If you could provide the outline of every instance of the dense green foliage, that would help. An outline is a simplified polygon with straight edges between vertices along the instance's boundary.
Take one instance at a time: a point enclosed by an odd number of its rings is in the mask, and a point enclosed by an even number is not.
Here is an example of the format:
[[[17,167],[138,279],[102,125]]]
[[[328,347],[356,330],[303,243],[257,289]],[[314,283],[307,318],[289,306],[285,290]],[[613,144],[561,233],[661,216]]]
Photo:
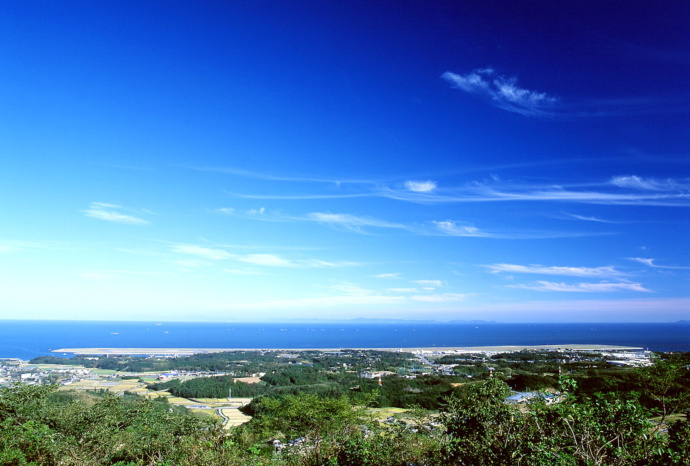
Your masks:
[[[197,378],[182,382],[178,379],[174,379],[166,382],[148,385],[148,389],[159,390],[167,390],[175,396],[186,398],[227,398],[231,388],[233,397],[252,397],[257,396],[263,393],[263,385],[242,383],[241,381],[234,382],[232,377],[226,376],[221,376],[217,377],[207,377]]]
[[[233,381],[233,377],[227,376],[201,377],[183,381],[175,379],[164,382],[148,384],[148,388],[154,390],[167,390],[173,395],[188,398],[226,398],[230,388],[234,397],[254,397],[267,394],[272,396],[307,393],[330,398],[348,395],[379,393],[376,403],[376,407],[405,407],[417,404],[426,409],[439,409],[444,398],[452,393],[453,389],[452,383],[464,379],[449,377],[427,376],[410,379],[394,376],[383,377],[382,387],[378,385],[378,379],[362,379],[356,374],[345,372],[334,372],[322,370],[307,366],[289,366],[265,375],[261,378],[262,382],[257,384],[249,384],[238,381]]]
[[[248,375],[275,361],[273,355],[266,355],[256,351],[237,351],[223,353],[197,354],[181,357],[145,357],[121,355],[97,358],[90,356],[79,355],[69,358],[61,358],[53,356],[42,356],[34,358],[29,362],[36,364],[80,365],[89,368],[94,368],[134,372],[157,371],[161,372],[178,370],[216,372],[234,371],[237,375]]]
[[[365,352],[354,350],[345,350],[340,352],[326,353],[319,351],[300,351],[297,360],[280,359],[277,351],[232,351],[219,353],[197,354],[180,357],[147,357],[120,355],[94,357],[80,354],[70,358],[63,358],[52,356],[40,356],[29,361],[34,364],[80,365],[85,367],[134,372],[157,371],[172,371],[232,372],[237,376],[246,376],[258,372],[268,372],[292,363],[311,364],[319,372],[342,369],[344,364],[350,369],[367,367],[373,370],[395,370],[403,365],[411,356],[407,353],[399,353],[369,350]]]
[[[364,380],[349,372],[282,364],[268,372],[260,384],[242,384],[227,377],[212,377],[157,385],[172,390],[222,390],[220,397],[226,396],[228,383],[237,397],[242,389],[264,391],[251,402],[252,421],[227,432],[209,418],[192,416],[181,408],[173,408],[166,402],[128,396],[54,391],[54,387],[18,385],[0,390],[0,464],[131,465],[231,465],[235,464],[314,465],[609,465],[690,465],[690,426],[684,414],[689,407],[690,379],[687,355],[668,356],[650,368],[631,370],[604,367],[566,377],[531,374],[538,379],[516,374],[508,381],[533,385],[543,380],[555,381],[564,395],[561,403],[548,405],[537,397],[533,403],[517,406],[503,403],[511,388],[502,379],[503,373],[482,380],[460,379],[466,383],[453,387],[445,377],[385,377],[380,388],[377,380]],[[378,422],[370,407],[399,404],[411,407],[417,404],[403,419],[392,423]],[[438,415],[422,409],[429,406],[440,408]],[[278,440],[283,448],[273,447]]]
[[[66,400],[64,396],[53,396],[53,387],[18,385],[11,388],[0,390],[0,464],[22,465],[27,464],[103,465],[166,464],[245,464],[236,460],[236,450],[230,451],[224,445],[225,439],[214,422],[169,411],[167,404],[142,398],[128,400],[109,395],[93,399],[93,396]]]

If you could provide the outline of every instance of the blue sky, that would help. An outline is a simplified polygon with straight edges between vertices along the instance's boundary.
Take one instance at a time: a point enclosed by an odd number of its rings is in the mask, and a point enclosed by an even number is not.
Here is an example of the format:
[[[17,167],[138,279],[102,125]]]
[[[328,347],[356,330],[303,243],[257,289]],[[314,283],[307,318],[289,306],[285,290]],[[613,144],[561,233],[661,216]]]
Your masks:
[[[620,322],[671,321],[690,318],[690,130],[690,5],[686,2],[505,1],[449,2],[92,2],[15,1],[3,5],[0,43],[3,71],[0,75],[0,196],[0,318],[225,321],[279,321],[314,318],[486,319],[507,322]]]

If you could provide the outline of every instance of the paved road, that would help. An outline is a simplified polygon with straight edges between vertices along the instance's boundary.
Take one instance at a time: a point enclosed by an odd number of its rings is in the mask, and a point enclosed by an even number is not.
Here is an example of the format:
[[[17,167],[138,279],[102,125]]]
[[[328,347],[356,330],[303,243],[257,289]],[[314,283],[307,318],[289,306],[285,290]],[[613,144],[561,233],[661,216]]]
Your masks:
[[[433,367],[431,368],[435,368],[437,366],[434,364],[423,356],[424,355],[418,354],[416,356],[423,364]]]

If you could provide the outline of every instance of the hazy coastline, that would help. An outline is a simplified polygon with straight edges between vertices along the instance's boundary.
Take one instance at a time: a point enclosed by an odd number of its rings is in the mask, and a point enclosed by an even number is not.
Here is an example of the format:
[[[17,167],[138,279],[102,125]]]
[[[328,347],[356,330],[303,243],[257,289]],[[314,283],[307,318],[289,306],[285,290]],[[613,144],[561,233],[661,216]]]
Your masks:
[[[216,353],[238,351],[288,351],[292,352],[303,351],[330,351],[353,350],[391,351],[412,352],[420,351],[487,352],[509,352],[525,350],[571,350],[580,351],[623,350],[641,350],[642,347],[597,344],[564,344],[560,345],[513,345],[449,347],[416,347],[356,348],[352,347],[326,348],[65,348],[52,350],[53,353],[69,353],[77,355],[181,355]]]

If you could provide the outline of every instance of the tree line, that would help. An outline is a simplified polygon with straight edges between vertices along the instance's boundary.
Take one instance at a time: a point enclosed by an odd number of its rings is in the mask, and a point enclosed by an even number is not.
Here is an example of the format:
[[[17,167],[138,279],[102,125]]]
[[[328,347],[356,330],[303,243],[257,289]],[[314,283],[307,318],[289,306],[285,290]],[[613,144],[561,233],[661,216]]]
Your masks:
[[[498,377],[466,384],[450,392],[436,415],[415,406],[403,422],[390,424],[377,420],[371,409],[382,395],[375,390],[328,397],[303,392],[257,397],[253,403],[254,418],[249,423],[227,432],[211,419],[173,410],[166,402],[134,397],[56,391],[54,386],[17,385],[0,390],[0,464],[133,465],[242,465],[413,465],[690,465],[690,425],[683,414],[688,408],[688,369],[672,360],[634,371],[641,391],[578,393],[577,380],[565,376],[558,379],[560,391],[568,396],[559,404],[547,404],[538,397],[521,409],[503,402],[511,388]],[[641,401],[645,397],[655,402],[646,407]],[[275,441],[285,446],[277,453]]]

